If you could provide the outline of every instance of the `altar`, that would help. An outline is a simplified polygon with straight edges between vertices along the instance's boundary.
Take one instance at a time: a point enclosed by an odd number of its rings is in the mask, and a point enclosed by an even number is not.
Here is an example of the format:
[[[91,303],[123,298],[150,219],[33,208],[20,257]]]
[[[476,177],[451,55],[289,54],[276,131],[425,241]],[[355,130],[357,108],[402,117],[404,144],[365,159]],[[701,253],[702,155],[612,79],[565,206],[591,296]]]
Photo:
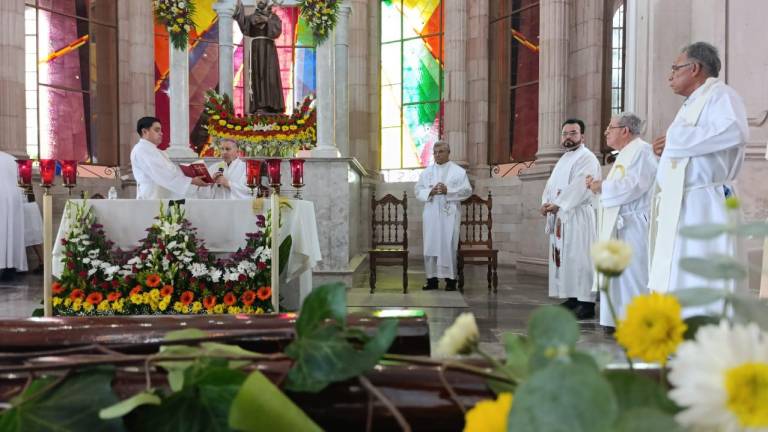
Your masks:
[[[309,201],[285,199],[281,207],[281,225],[278,238],[280,243],[287,237],[291,236],[291,247],[285,269],[281,273],[280,291],[284,306],[296,310],[312,288],[312,270],[322,258],[318,236],[314,205]],[[269,200],[258,199],[250,200],[206,200],[188,199],[183,205],[186,220],[197,230],[198,238],[203,241],[207,250],[215,254],[229,254],[245,246],[248,233],[258,232],[257,217],[266,215],[270,208]],[[146,235],[147,228],[153,225],[162,205],[167,206],[169,202],[162,200],[144,200],[119,199],[115,200],[93,200],[87,201],[106,237],[114,243],[114,247],[124,250],[133,250]],[[70,200],[65,208],[54,245],[52,274],[59,278],[64,270],[64,241],[70,228],[70,216],[67,207],[82,204],[83,200]]]

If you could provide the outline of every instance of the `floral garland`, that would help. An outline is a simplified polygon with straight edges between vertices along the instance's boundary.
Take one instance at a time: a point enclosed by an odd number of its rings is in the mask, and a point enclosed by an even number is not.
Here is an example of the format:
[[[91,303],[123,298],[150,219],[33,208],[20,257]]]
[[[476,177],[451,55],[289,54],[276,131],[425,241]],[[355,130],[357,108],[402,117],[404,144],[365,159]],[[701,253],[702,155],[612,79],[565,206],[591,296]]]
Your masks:
[[[318,44],[324,42],[335,28],[338,18],[340,4],[341,2],[337,0],[299,0],[299,4],[302,16],[312,30],[314,36]]]
[[[188,42],[188,36],[189,32],[195,25],[192,19],[196,8],[193,0],[153,0],[154,13],[157,21],[166,27],[172,44],[177,50],[186,50]]]
[[[293,156],[299,150],[313,148],[316,141],[316,113],[313,95],[306,96],[291,115],[282,114],[278,115],[235,115],[233,105],[228,94],[221,95],[210,89],[206,94],[206,100],[204,106],[204,111],[208,118],[206,127],[210,136],[216,138],[213,142],[213,146],[217,151],[219,139],[228,138],[239,141],[241,149],[246,156],[279,156],[284,157]]]
[[[246,246],[225,259],[216,259],[196,236],[196,231],[185,218],[181,206],[170,206],[165,212],[162,206],[154,224],[148,230],[148,235],[134,251],[112,250],[113,243],[107,240],[102,225],[98,224],[91,208],[85,203],[79,204],[69,203],[70,225],[67,235],[62,241],[64,270],[59,280],[53,284],[53,310],[55,315],[128,315],[230,313],[259,314],[272,311],[270,282],[271,256],[267,241],[265,216],[257,215],[257,225],[262,231],[247,234]]]

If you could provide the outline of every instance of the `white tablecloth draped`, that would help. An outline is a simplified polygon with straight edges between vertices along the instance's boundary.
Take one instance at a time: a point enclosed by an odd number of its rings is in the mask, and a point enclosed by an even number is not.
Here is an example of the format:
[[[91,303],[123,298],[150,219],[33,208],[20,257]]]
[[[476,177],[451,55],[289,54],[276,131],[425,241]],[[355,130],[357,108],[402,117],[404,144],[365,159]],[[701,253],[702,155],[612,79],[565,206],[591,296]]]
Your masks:
[[[246,200],[207,200],[187,199],[184,205],[185,215],[193,227],[197,228],[198,238],[203,240],[207,249],[215,253],[230,253],[246,245],[246,233],[258,231],[256,214],[266,215],[270,205],[269,199]],[[282,207],[282,224],[279,235],[280,243],[288,236],[292,236],[292,246],[286,268],[280,280],[287,282],[296,281],[292,284],[281,285],[281,293],[289,294],[285,290],[295,289],[298,281],[298,297],[299,307],[312,288],[311,270],[321,258],[314,204],[308,201],[288,199],[289,207]],[[155,222],[154,218],[159,214],[161,202],[167,207],[167,200],[145,200],[120,199],[116,200],[88,200],[89,204],[93,210],[98,223],[102,225],[108,239],[114,242],[116,247],[126,250],[133,249],[146,234],[146,230]],[[53,259],[53,276],[60,276],[63,270],[61,239],[65,237],[69,227],[69,217],[66,206],[54,244]],[[69,200],[80,204],[83,200]]]

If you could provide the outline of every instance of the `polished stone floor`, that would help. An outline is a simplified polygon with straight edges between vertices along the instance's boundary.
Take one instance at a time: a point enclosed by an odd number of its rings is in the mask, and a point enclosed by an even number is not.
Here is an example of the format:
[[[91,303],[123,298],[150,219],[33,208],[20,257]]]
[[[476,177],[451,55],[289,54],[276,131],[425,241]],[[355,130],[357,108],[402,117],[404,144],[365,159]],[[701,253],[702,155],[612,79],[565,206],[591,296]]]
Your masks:
[[[559,302],[546,296],[546,277],[519,274],[512,269],[500,268],[498,294],[488,293],[484,266],[467,267],[466,275],[465,298],[469,308],[451,307],[430,307],[420,308],[427,314],[433,348],[444,331],[461,312],[472,312],[475,316],[480,330],[481,346],[487,353],[501,357],[503,352],[501,335],[506,332],[525,333],[527,321],[533,310],[539,306]],[[0,317],[29,317],[34,309],[40,307],[42,275],[37,274],[17,275],[16,280],[10,283],[0,282]],[[621,351],[611,337],[606,335],[594,319],[580,322],[581,330],[580,348],[599,353],[607,360],[621,360]],[[377,293],[401,293],[401,270],[397,267],[383,267],[378,270]],[[409,278],[409,291],[419,291],[424,282],[423,269],[415,262],[410,265]],[[368,293],[368,266],[361,266],[361,270],[355,276],[353,290]],[[369,307],[349,307],[350,311],[373,310]],[[445,287],[441,280],[440,289]]]

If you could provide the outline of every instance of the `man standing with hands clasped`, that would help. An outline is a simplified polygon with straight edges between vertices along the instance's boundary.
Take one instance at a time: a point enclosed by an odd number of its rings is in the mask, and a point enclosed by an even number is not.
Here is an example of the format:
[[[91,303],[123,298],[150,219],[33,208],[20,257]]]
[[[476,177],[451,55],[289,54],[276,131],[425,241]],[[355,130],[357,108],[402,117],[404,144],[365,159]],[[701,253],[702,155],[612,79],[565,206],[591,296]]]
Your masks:
[[[456,256],[458,245],[460,221],[460,202],[469,197],[472,191],[465,169],[450,161],[450,148],[447,142],[437,141],[433,147],[434,164],[425,169],[421,174],[415,188],[416,198],[424,202],[423,219],[423,235],[426,281],[423,290],[437,290],[439,278],[446,278],[446,291],[455,291],[457,286],[456,273]]]

